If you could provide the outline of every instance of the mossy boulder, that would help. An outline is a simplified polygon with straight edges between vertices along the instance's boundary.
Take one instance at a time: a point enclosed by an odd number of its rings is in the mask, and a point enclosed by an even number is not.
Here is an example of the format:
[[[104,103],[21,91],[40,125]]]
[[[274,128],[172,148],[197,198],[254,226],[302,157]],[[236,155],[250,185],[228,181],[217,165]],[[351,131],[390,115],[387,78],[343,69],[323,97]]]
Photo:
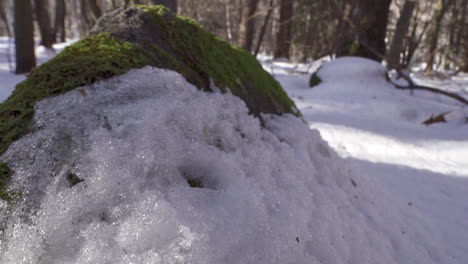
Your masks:
[[[313,73],[310,78],[309,83],[309,87],[313,87],[319,85],[322,81],[318,75],[317,73],[318,71],[314,73]]]
[[[10,144],[30,132],[30,124],[34,115],[34,104],[42,99],[64,93],[80,86],[87,85],[122,74],[132,69],[151,66],[173,70],[179,72],[190,82],[202,90],[229,92],[243,99],[252,114],[259,117],[261,113],[281,114],[286,113],[300,115],[293,102],[287,95],[277,81],[268,74],[251,54],[239,48],[233,47],[204,30],[192,20],[176,16],[168,9],[162,6],[141,6],[126,9],[117,8],[104,15],[88,37],[72,45],[46,63],[33,70],[25,81],[19,84],[13,93],[4,103],[0,104],[0,156],[6,151]],[[5,189],[11,173],[6,164],[0,162],[0,198],[8,197]]]
[[[257,116],[261,113],[272,113],[276,114],[291,113],[298,115],[297,109],[278,83],[265,71],[254,57],[244,50],[231,46],[203,29],[192,20],[184,17],[176,17],[168,8],[161,6],[141,6],[133,8],[125,9],[121,8],[113,10],[103,16],[92,31],[90,35],[95,36],[108,31],[113,38],[133,44],[148,55],[149,64],[161,68],[165,68],[179,72],[190,82],[200,89],[207,91],[214,91],[218,89],[224,92],[230,92],[244,100],[251,113]]]
[[[9,180],[11,176],[11,172],[9,168],[6,163],[2,162],[0,162],[0,199],[6,200],[10,200],[11,198],[10,194],[6,191],[6,188]]]

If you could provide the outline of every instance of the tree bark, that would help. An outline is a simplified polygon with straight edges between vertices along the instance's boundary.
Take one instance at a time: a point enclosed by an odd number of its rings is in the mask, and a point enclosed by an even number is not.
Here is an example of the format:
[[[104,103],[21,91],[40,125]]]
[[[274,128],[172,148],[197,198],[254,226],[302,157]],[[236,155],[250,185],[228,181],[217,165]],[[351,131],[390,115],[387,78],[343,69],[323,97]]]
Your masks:
[[[281,57],[289,59],[290,55],[290,51],[292,32],[292,26],[293,10],[294,0],[281,0],[280,11],[279,30],[277,35],[276,48],[274,54],[274,58],[279,58]]]
[[[48,0],[34,0],[34,3],[36,18],[39,27],[41,38],[40,46],[41,45],[49,49],[53,47],[52,46],[54,42],[52,36],[53,38],[52,28],[51,30],[50,16],[48,10]]]
[[[439,5],[438,9],[435,14],[434,21],[434,25],[432,30],[429,34],[428,39],[429,37],[429,45],[427,53],[426,61],[427,65],[425,72],[426,74],[430,74],[434,71],[433,66],[438,45],[439,33],[440,33],[441,25],[444,15],[453,1],[451,0],[439,0],[438,6]]]
[[[5,31],[6,31],[8,37],[11,37],[11,31],[10,26],[7,15],[6,14],[3,0],[0,0],[0,19],[3,23],[5,27]]]
[[[60,42],[65,42],[66,40],[66,29],[65,25],[66,9],[66,5],[65,0],[56,0],[55,18],[54,29],[53,39],[57,42],[57,38]]]
[[[257,44],[255,49],[254,56],[258,56],[257,55],[259,52],[261,45],[263,41],[266,30],[267,27],[272,13],[273,12],[273,8],[274,0],[270,0],[269,7],[268,11],[261,29]]]
[[[178,11],[178,1],[176,0],[151,0],[151,3],[155,5],[163,5],[169,8],[175,13],[179,12]]]
[[[468,11],[468,0],[460,0],[459,13],[456,21],[457,31],[454,37],[453,44],[453,53],[456,57],[462,54],[461,59],[458,63],[461,68],[459,69],[464,72],[468,72],[468,20],[466,14]]]
[[[254,37],[255,23],[254,18],[258,5],[259,0],[244,0],[244,5],[242,9],[241,20],[239,32],[239,43],[241,47],[251,52]]]
[[[350,48],[354,42],[356,32],[353,31],[350,24],[351,22],[351,16],[355,7],[354,7],[356,3],[345,0],[340,3],[336,0],[333,0],[334,7],[333,9],[336,17],[338,21],[337,25],[335,29],[334,39],[332,40],[333,46],[333,50],[337,57],[345,56],[349,55]]]
[[[14,28],[15,34],[16,65],[16,73],[18,74],[30,72],[36,65],[36,62],[34,50],[34,41],[33,37],[34,33],[33,23],[32,8],[30,0],[14,0],[14,16],[15,24]]]
[[[386,52],[386,45],[385,41],[389,11],[391,0],[381,0],[377,1],[373,0],[359,0],[359,10],[354,18],[355,21],[357,21],[356,25],[358,29],[358,34],[357,47],[352,47],[351,55],[363,57],[378,61],[381,61],[381,57],[375,56],[375,52],[370,51],[373,49],[384,56]]]
[[[467,72],[468,74],[468,50],[465,50],[464,60],[463,66],[462,64],[461,71],[463,72]],[[464,42],[465,48],[466,49],[467,46],[468,48],[468,38],[465,38]]]
[[[90,9],[91,9],[92,13],[94,17],[94,19],[93,17],[94,23],[100,16],[101,18],[102,13],[101,9],[97,2],[97,0],[88,0]]]
[[[306,34],[303,47],[302,54],[301,62],[306,62],[310,55],[312,54],[312,57],[315,57],[315,51],[313,52],[315,42],[313,40],[313,36],[315,36],[317,31],[316,26],[317,21],[313,21],[312,17],[314,14],[314,7],[312,4],[309,9],[309,13],[306,19],[305,28],[306,32],[304,33]]]
[[[226,35],[228,42],[232,43],[233,39],[233,37],[231,25],[231,13],[230,15],[231,9],[230,2],[228,2],[224,4],[225,17],[226,25],[225,23],[226,31]]]
[[[411,21],[413,11],[415,7],[416,3],[412,0],[406,0],[404,5],[399,19],[398,20],[395,31],[389,51],[387,55],[387,61],[392,64],[396,66],[400,67],[401,63],[400,62],[400,56],[403,49],[403,45],[408,32]]]
[[[423,42],[423,38],[425,35],[431,21],[424,22],[421,30],[418,22],[422,16],[422,12],[417,5],[415,10],[416,10],[412,23],[413,25],[408,41],[406,43],[404,58],[403,63],[403,67],[409,67],[413,58],[416,53],[416,51]]]

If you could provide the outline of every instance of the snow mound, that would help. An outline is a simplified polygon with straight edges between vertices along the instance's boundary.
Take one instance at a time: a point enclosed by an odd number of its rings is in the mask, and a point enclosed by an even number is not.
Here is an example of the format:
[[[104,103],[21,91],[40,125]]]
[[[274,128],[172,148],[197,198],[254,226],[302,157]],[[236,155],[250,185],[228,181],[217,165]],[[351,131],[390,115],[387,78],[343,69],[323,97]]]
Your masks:
[[[396,197],[389,197],[383,188],[367,175],[351,171],[318,134],[293,115],[265,116],[265,129],[250,115],[243,101],[232,95],[200,92],[175,72],[150,67],[132,71],[121,77],[74,90],[58,97],[46,99],[36,105],[35,131],[14,143],[2,158],[16,173],[11,188],[22,192],[24,200],[15,205],[0,204],[0,222],[4,227],[0,242],[0,263],[34,263],[53,264],[81,263],[357,263],[452,263],[452,255],[437,247],[441,243],[423,217]]]
[[[352,81],[356,80],[359,81],[366,80],[370,78],[376,79],[376,78],[382,81],[385,80],[386,70],[384,66],[380,63],[369,59],[357,57],[341,57],[343,58],[338,58],[327,63],[322,66],[317,73],[320,78],[325,81],[342,82],[343,80]]]

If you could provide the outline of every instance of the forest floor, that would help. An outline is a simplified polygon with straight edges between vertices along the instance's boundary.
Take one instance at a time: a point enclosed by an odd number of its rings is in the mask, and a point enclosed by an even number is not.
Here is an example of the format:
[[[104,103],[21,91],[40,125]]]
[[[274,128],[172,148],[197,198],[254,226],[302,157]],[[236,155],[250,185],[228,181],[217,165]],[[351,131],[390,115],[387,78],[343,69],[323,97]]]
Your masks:
[[[467,108],[448,98],[424,92],[413,92],[397,90],[380,75],[382,69],[380,65],[353,58],[336,61],[323,68],[323,82],[311,89],[308,84],[311,75],[321,64],[296,64],[260,58],[263,65],[282,85],[301,111],[305,120],[311,129],[317,129],[330,146],[344,159],[354,174],[372,175],[386,193],[398,198],[400,208],[406,207],[401,212],[393,211],[388,213],[401,213],[402,218],[409,207],[424,219],[424,223],[431,227],[426,235],[421,237],[426,239],[435,238],[444,252],[453,258],[443,263],[467,263],[468,259],[468,190],[468,125],[465,118],[468,114]],[[12,74],[8,54],[12,54],[14,45],[5,38],[0,38],[0,102],[6,99],[17,83],[23,80],[26,76]],[[445,79],[432,79],[416,74],[415,79],[419,82],[468,96],[468,75],[458,75]],[[446,113],[447,122],[433,124],[428,126],[421,124],[431,117]],[[51,58],[55,53],[37,48],[39,64]],[[56,51],[61,50],[65,45],[57,45]]]
[[[468,203],[468,138],[468,108],[451,99],[426,92],[414,92],[397,90],[381,76],[376,76],[380,66],[355,58],[337,62],[326,68],[324,81],[317,86],[309,87],[310,74],[317,70],[321,62],[310,65],[284,62],[275,62],[262,57],[264,68],[274,75],[297,105],[310,127],[319,130],[321,135],[338,154],[347,160],[351,167],[361,173],[377,177],[388,191],[401,198],[420,213],[438,229],[433,232],[443,234],[447,246],[465,253],[455,263],[468,262]],[[457,93],[468,98],[468,74],[461,74],[443,79],[439,78],[430,78],[418,73],[412,76],[418,83]],[[443,113],[448,113],[446,123],[437,123],[427,126],[422,124],[425,120]]]

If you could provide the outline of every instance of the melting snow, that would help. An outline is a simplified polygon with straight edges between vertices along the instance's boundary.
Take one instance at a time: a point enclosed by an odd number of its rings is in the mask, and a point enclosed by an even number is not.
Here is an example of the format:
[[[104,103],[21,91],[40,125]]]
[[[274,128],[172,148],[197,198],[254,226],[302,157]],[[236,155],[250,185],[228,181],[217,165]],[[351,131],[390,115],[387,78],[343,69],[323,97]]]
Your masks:
[[[0,252],[0,263],[304,263],[456,263],[459,250],[445,245],[442,235],[424,215],[399,197],[388,193],[383,185],[372,175],[353,170],[329,148],[317,132],[293,116],[265,116],[265,129],[261,128],[259,121],[251,116],[241,100],[231,95],[201,93],[176,73],[147,67],[108,81],[75,90],[61,96],[44,100],[38,104],[35,119],[35,132],[16,142],[3,157],[16,172],[13,188],[23,191],[24,201],[12,208],[7,219]],[[73,186],[66,178],[72,174],[84,181]],[[199,183],[191,188],[189,180]]]

